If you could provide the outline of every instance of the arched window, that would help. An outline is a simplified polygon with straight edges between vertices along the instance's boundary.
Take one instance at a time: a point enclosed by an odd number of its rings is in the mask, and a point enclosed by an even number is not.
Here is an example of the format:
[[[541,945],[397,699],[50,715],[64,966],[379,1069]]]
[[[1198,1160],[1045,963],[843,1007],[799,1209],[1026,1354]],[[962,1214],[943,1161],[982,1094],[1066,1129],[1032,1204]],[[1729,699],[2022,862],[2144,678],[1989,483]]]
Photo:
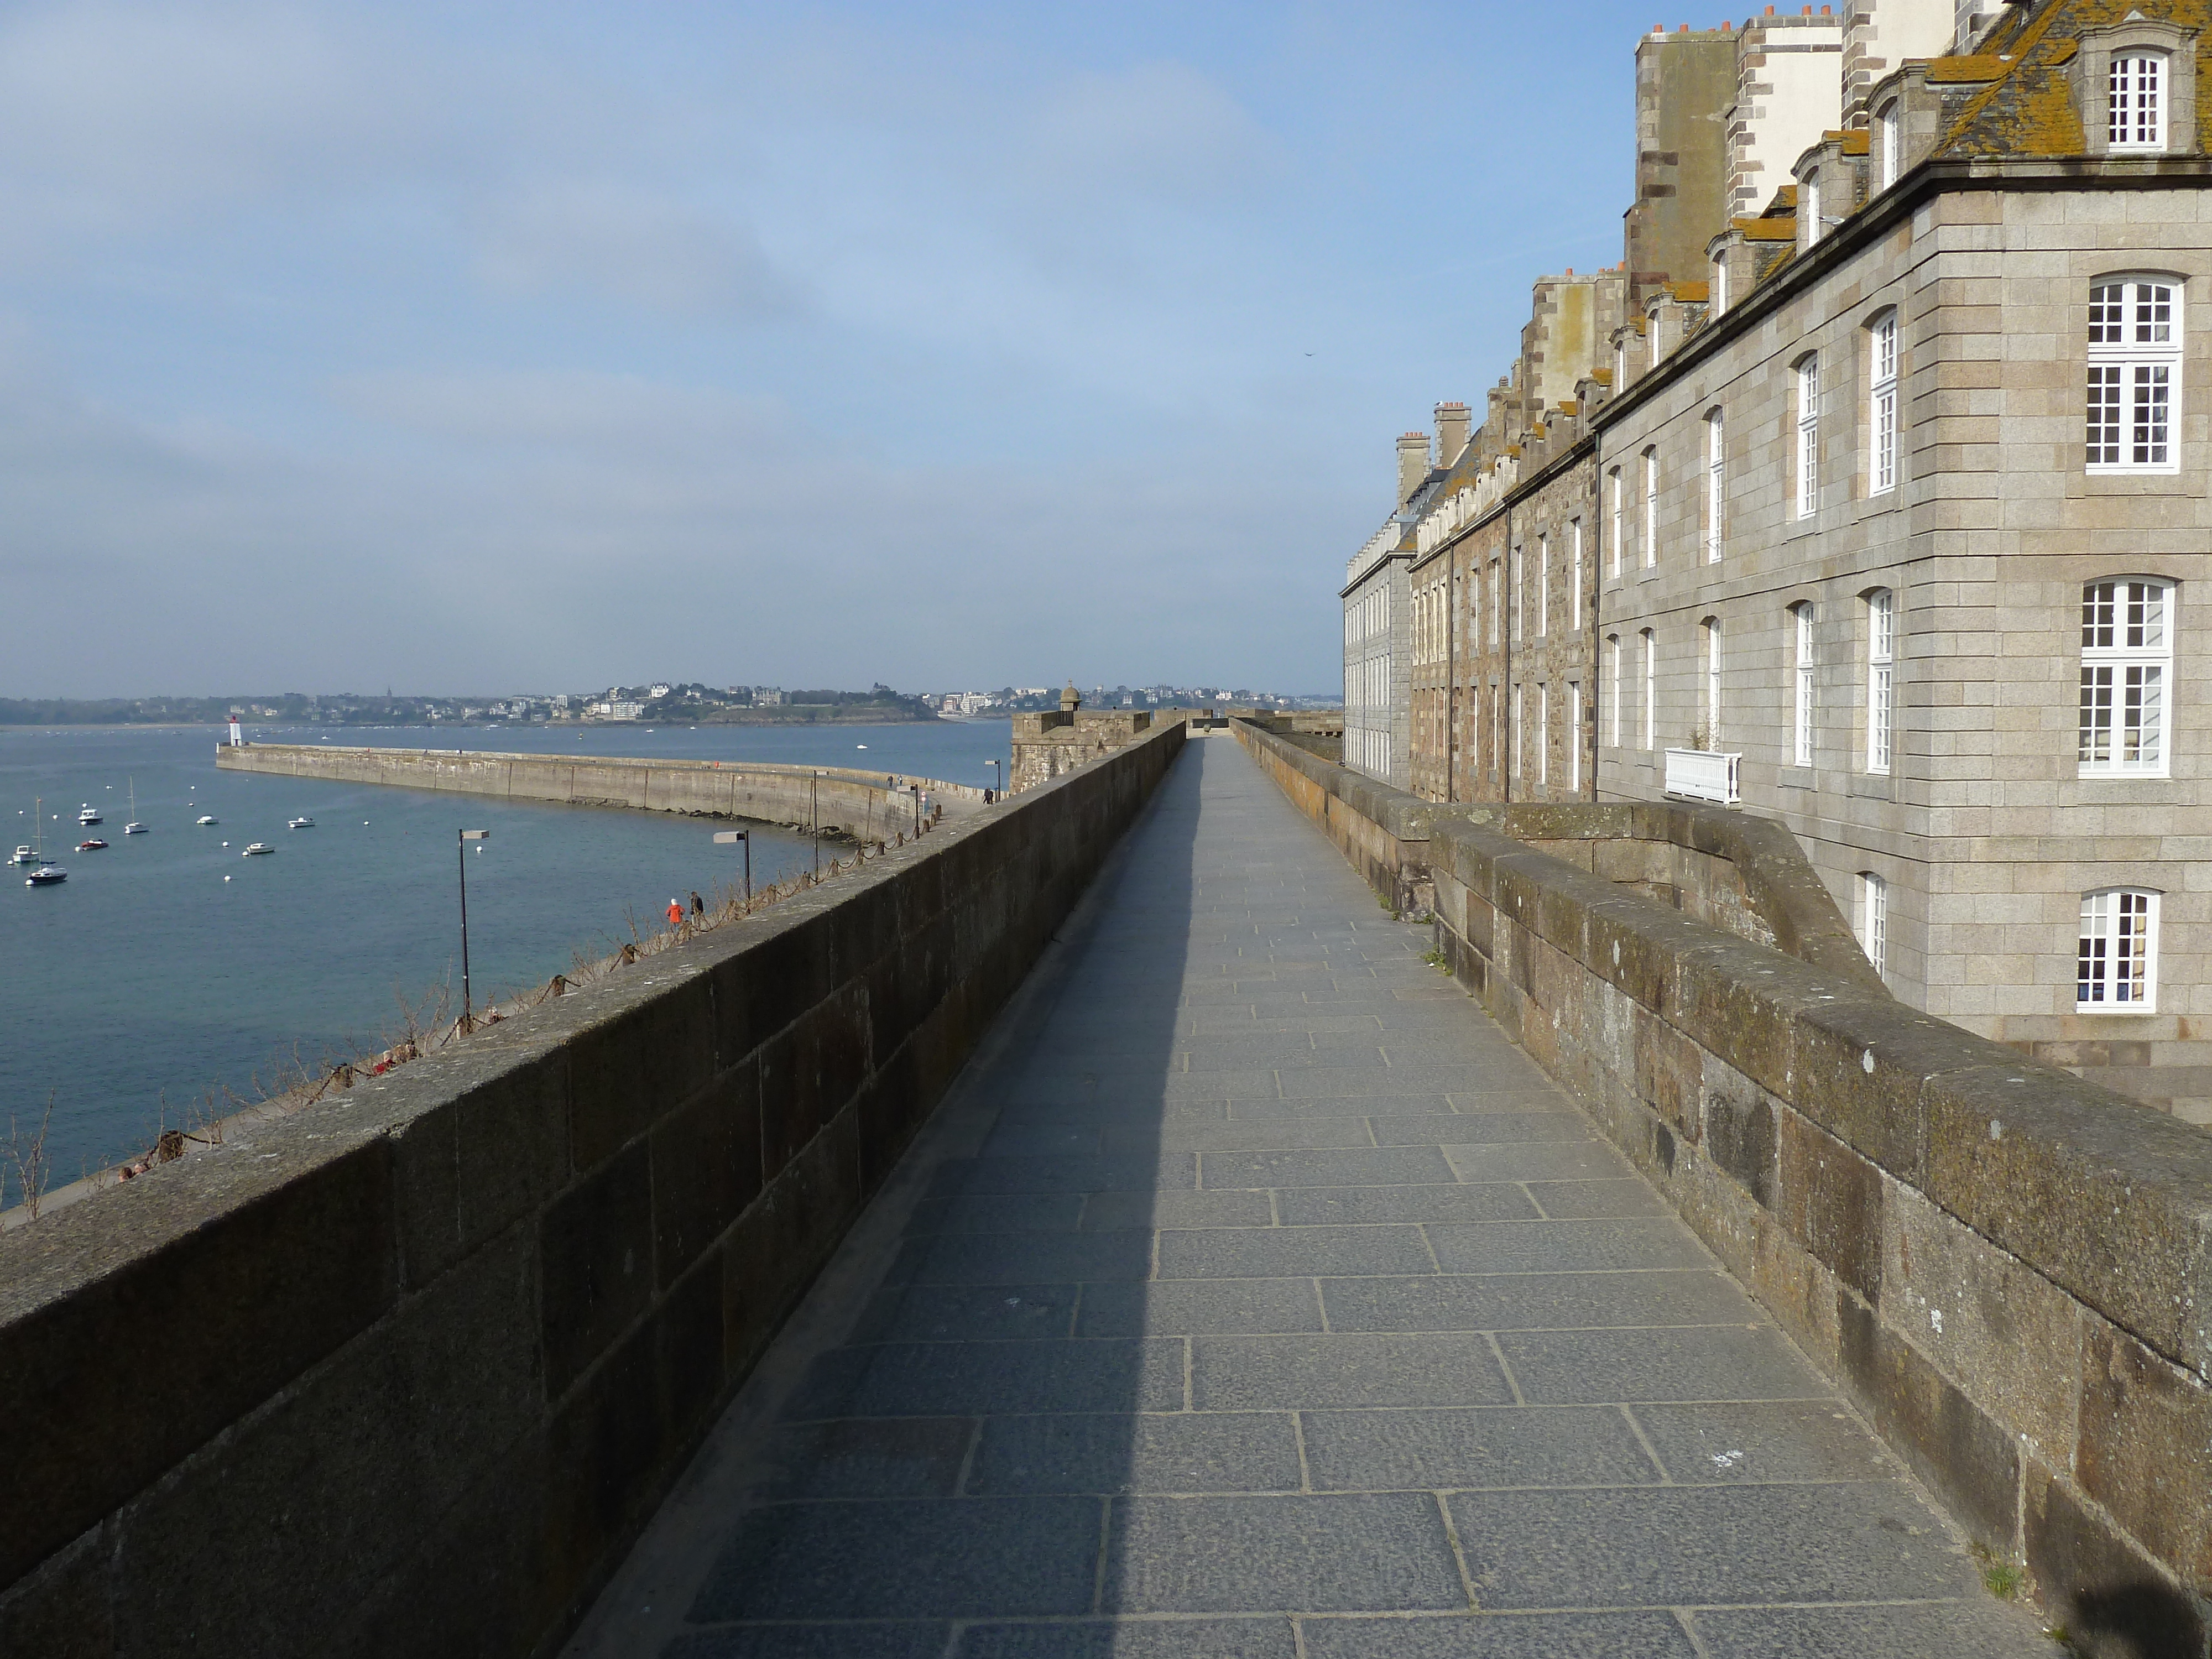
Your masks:
[[[1887,882],[1879,873],[1869,871],[1860,872],[1857,878],[1858,933],[1863,950],[1877,974],[1886,974]]]
[[[1646,447],[1642,454],[1644,493],[1643,528],[1643,562],[1646,568],[1656,566],[1659,489],[1659,468],[1656,447]]]
[[[2082,895],[2077,953],[2077,1012],[2149,1012],[2154,1010],[2160,895],[2154,891],[2121,888],[2089,892]]]
[[[1810,767],[1814,761],[1814,672],[1813,607],[1808,602],[1792,606],[1789,613],[1793,642],[1791,763],[1798,767]]]
[[[1894,596],[1890,590],[1878,588],[1867,595],[1867,649],[1866,772],[1876,775],[1888,775],[1892,766],[1894,653]]]
[[[1893,99],[1878,112],[1875,121],[1878,148],[1878,190],[1885,190],[1895,183],[1902,170],[1902,138],[1898,101]]]
[[[1819,507],[1820,429],[1820,372],[1817,355],[1808,353],[1796,363],[1796,515],[1801,518],[1813,515]]]
[[[2082,588],[2078,747],[2081,774],[2166,776],[2170,769],[2165,719],[2173,651],[2174,591],[2171,585],[2154,579],[2118,579],[2088,583]]]
[[[1622,725],[1622,642],[1620,635],[1616,634],[1607,636],[1607,739],[1613,747],[1623,747],[1625,738]]]
[[[1893,490],[1898,478],[1899,428],[1898,341],[1897,316],[1893,310],[1881,314],[1869,328],[1869,494],[1880,495]]]
[[[2167,62],[2164,53],[2139,52],[2116,53],[2110,62],[2108,89],[2107,145],[2111,151],[2162,151],[2166,148],[2166,130]]]
[[[1717,617],[1707,617],[1701,623],[1705,661],[1705,681],[1702,715],[1703,741],[1696,746],[1709,751],[1717,751],[1722,746],[1721,726],[1723,684],[1723,665],[1721,623]]]
[[[1656,658],[1656,631],[1650,629],[1641,629],[1643,651],[1642,748],[1647,752],[1655,747]]]
[[[1723,410],[1716,407],[1706,414],[1706,473],[1705,512],[1706,550],[1709,563],[1720,562],[1723,556],[1725,514],[1725,442]]]
[[[2171,471],[2179,469],[2176,434],[2181,388],[2182,292],[2179,283],[2159,276],[2099,278],[2091,285],[2088,321],[2086,458],[2090,471]]]
[[[1624,568],[1623,538],[1624,534],[1624,486],[1620,467],[1615,466],[1608,471],[1611,573],[1616,580],[1622,575]]]

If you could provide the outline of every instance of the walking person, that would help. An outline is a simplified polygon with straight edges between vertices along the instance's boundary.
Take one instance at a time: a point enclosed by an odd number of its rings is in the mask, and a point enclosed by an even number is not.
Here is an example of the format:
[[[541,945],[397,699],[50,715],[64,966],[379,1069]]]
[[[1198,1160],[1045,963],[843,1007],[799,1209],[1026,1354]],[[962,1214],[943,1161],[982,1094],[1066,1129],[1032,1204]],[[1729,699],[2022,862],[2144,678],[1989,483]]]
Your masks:
[[[672,929],[679,928],[684,920],[684,909],[680,901],[672,896],[667,911],[668,924]]]
[[[703,923],[705,914],[705,907],[702,896],[695,890],[690,893],[690,915],[695,923]]]

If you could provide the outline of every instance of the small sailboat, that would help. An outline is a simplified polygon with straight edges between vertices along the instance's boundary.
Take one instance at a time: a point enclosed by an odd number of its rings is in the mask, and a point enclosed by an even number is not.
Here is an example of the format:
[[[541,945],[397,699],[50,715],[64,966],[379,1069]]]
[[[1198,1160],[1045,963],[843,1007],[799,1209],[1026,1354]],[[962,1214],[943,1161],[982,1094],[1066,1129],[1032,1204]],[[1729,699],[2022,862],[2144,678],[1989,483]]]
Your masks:
[[[313,817],[302,815],[290,819],[288,823],[288,828],[294,830],[314,828],[315,824]]]
[[[196,823],[202,826],[215,825],[220,821],[212,814],[204,814],[196,820]]]
[[[31,871],[26,880],[27,886],[41,886],[58,884],[67,879],[68,872],[64,866],[48,863],[41,863]]]
[[[276,849],[271,843],[256,842],[248,844],[243,850],[242,856],[252,856],[273,854]]]
[[[148,833],[147,826],[135,819],[135,777],[130,782],[130,821],[126,823],[123,832],[127,836]]]

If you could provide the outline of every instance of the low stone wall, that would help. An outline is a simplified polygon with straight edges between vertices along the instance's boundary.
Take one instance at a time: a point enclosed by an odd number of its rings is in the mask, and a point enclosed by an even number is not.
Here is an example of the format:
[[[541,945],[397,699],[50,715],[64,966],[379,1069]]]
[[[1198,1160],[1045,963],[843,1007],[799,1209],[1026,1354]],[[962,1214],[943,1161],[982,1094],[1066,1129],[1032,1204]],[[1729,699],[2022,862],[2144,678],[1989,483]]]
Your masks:
[[[437,790],[497,798],[617,807],[822,828],[853,839],[890,840],[911,827],[915,805],[908,786],[916,785],[951,817],[981,810],[982,789],[901,775],[896,787],[886,787],[883,773],[794,765],[453,751],[313,744],[225,744],[216,752],[219,769]]]
[[[848,880],[716,931],[263,1129],[246,1146],[214,1147],[0,1238],[0,1399],[7,1404],[6,1495],[0,1526],[0,1654],[515,1656],[550,1650],[573,1622],[1180,751],[1185,733],[1171,726],[1086,769],[890,854]]]
[[[2185,1124],[1896,1003],[1808,918],[1792,955],[1669,909],[1482,824],[1358,780],[1339,790],[1322,768],[1261,732],[1239,734],[1339,845],[1407,846],[1418,823],[1441,951],[1455,975],[1552,1074],[1578,1094],[1609,1134],[1989,1550],[2027,1565],[2032,1587],[2087,1653],[2203,1658],[2212,1613],[2212,1140]],[[1403,873],[1382,871],[1378,891],[1402,890]]]

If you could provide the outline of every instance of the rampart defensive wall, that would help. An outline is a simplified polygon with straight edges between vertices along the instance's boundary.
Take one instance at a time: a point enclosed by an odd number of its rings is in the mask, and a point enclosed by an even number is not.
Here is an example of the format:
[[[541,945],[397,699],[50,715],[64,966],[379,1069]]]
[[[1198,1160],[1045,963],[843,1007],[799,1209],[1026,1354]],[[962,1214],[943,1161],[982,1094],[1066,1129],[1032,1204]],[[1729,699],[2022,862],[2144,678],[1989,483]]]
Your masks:
[[[220,769],[436,790],[513,799],[617,807],[821,828],[855,840],[890,839],[912,824],[916,787],[951,817],[981,809],[982,790],[940,781],[849,769],[764,763],[563,756],[259,743],[218,748]]]
[[[2212,1553],[2212,1140],[2202,1130],[1898,1003],[1873,973],[1818,878],[1780,829],[1716,808],[1437,805],[1358,775],[1243,721],[1238,740],[1394,908],[1432,915],[1440,961],[1542,1066],[1581,1097],[1605,1132],[1995,1556],[2026,1562],[2045,1603],[2075,1636],[2124,1633],[2098,1653],[2201,1653]]]
[[[266,1127],[246,1147],[215,1147],[0,1238],[0,1399],[8,1402],[9,1480],[0,1536],[0,1654],[530,1654],[557,1641],[613,1565],[1172,763],[1185,738],[1175,724],[1076,774],[887,854],[848,880],[720,929]],[[412,770],[364,752],[255,749],[232,763],[516,794],[775,816],[787,810],[708,769],[488,757],[422,757]]]

